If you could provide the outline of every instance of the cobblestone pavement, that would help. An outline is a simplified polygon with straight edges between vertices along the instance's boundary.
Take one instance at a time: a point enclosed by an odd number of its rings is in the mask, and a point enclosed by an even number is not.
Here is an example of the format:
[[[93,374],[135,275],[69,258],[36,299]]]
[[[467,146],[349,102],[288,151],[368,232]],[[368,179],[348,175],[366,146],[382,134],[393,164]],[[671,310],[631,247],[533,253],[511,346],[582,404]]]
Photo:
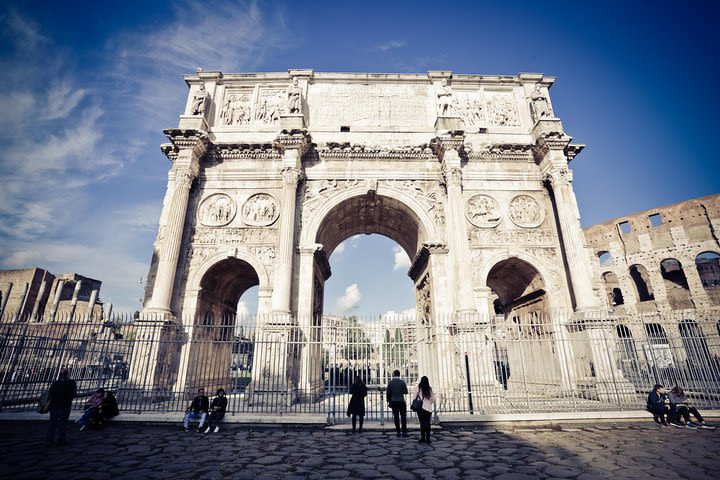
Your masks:
[[[282,427],[268,428],[228,425],[219,433],[204,434],[182,432],[176,425],[115,423],[102,430],[79,432],[76,425],[70,425],[67,445],[46,447],[44,443],[45,422],[2,422],[3,434],[0,438],[0,477],[23,479],[186,479],[260,479],[302,478],[485,479],[508,480],[566,478],[579,479],[641,479],[655,476],[695,480],[717,478],[720,465],[720,430],[690,430],[656,426],[650,422],[625,424],[556,425],[552,428],[522,427],[512,425],[433,428],[433,445],[418,444],[418,430],[410,431],[410,438],[397,438],[393,431],[376,429],[353,435],[347,430],[310,427]]]

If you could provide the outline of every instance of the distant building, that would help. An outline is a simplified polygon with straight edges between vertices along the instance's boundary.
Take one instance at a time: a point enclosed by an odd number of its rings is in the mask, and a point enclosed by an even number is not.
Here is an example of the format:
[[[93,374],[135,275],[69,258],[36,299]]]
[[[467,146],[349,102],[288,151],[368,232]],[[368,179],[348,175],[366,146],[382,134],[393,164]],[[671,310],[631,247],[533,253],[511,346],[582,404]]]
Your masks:
[[[99,295],[102,282],[97,280],[74,273],[66,273],[57,276],[44,269],[38,268],[29,269],[0,270],[0,312],[3,322],[23,321],[30,319],[37,321],[47,320],[54,313],[58,320],[65,318],[72,312],[77,316],[88,316],[90,303],[93,302],[93,316],[101,316],[103,307]]]
[[[612,307],[619,314],[669,312],[674,310],[703,309],[720,306],[720,194],[716,194],[639,212],[586,228],[585,236],[595,255],[595,274],[603,283],[608,307]]]

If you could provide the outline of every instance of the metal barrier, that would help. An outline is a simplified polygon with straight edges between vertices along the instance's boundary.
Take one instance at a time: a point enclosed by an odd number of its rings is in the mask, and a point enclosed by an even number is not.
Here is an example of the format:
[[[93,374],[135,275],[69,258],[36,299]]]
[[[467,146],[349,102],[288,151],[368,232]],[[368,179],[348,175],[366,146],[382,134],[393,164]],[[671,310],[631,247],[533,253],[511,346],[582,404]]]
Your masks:
[[[345,422],[350,386],[358,375],[368,387],[366,418],[382,422],[392,417],[385,398],[385,387],[395,369],[408,384],[410,403],[420,377],[427,375],[437,397],[437,415],[637,410],[644,408],[646,395],[655,383],[682,386],[698,408],[720,408],[720,309],[615,317],[598,314],[576,319],[562,313],[467,319],[437,319],[433,325],[423,325],[410,318],[375,319],[337,318],[281,324],[272,318],[187,319],[182,322],[115,317],[111,322],[87,318],[70,321],[0,322],[0,409],[21,411],[32,409],[62,367],[68,367],[79,388],[78,408],[95,389],[102,387],[115,391],[121,412],[183,412],[200,386],[212,397],[218,387],[227,391],[229,415],[270,415],[323,414],[329,423]]]

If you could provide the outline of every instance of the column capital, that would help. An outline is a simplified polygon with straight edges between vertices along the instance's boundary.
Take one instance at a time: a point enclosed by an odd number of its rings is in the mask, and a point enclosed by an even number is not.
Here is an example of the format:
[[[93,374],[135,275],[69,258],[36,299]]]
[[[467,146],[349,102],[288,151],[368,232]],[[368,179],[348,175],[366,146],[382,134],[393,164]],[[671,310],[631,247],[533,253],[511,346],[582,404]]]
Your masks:
[[[557,169],[550,169],[543,174],[543,180],[548,181],[553,188],[568,186],[572,183],[572,172],[567,168],[561,168]]]
[[[283,179],[283,184],[285,185],[296,186],[302,178],[303,174],[301,170],[297,168],[291,167],[284,167],[281,172]]]
[[[449,167],[443,169],[443,174],[445,182],[447,186],[462,186],[462,172],[461,168],[457,167]]]
[[[172,169],[175,185],[180,186],[189,189],[193,181],[197,176],[198,172],[197,170],[187,166],[176,166]]]

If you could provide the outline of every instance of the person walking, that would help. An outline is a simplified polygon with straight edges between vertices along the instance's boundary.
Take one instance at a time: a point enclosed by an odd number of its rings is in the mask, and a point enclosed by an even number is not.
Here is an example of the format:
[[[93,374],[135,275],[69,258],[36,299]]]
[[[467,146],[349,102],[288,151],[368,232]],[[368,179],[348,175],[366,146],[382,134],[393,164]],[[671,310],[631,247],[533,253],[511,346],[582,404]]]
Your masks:
[[[435,397],[427,376],[423,376],[420,381],[414,398],[420,398],[422,401],[422,407],[416,411],[420,425],[421,437],[419,441],[421,443],[431,444],[430,432],[431,426],[431,420],[433,409],[435,402]]]
[[[406,419],[407,409],[404,395],[408,393],[407,385],[400,377],[399,369],[393,372],[393,377],[388,384],[386,394],[388,405],[392,409],[395,427],[397,436],[407,437],[407,432]]]
[[[219,424],[225,415],[228,402],[224,389],[220,388],[216,391],[216,396],[210,405],[210,409],[207,428],[205,429],[204,433],[214,432],[215,433],[219,432]]]
[[[183,429],[185,432],[189,431],[189,423],[191,419],[200,419],[198,428],[197,429],[198,433],[202,432],[205,421],[207,417],[209,406],[209,399],[205,394],[204,388],[199,388],[197,394],[188,408],[187,408],[183,423]]]
[[[352,425],[352,433],[356,433],[356,421],[359,416],[359,433],[362,433],[365,410],[365,398],[367,395],[367,387],[359,375],[355,375],[355,382],[351,386],[349,392],[352,395],[348,406],[347,415],[351,417]]]
[[[77,393],[77,383],[69,377],[69,370],[66,368],[62,368],[59,373],[59,378],[51,384],[49,391],[50,401],[50,422],[48,428],[46,440],[47,444],[51,445],[55,438],[55,432],[58,431],[58,444],[65,443],[67,423],[70,413],[72,402]]]

